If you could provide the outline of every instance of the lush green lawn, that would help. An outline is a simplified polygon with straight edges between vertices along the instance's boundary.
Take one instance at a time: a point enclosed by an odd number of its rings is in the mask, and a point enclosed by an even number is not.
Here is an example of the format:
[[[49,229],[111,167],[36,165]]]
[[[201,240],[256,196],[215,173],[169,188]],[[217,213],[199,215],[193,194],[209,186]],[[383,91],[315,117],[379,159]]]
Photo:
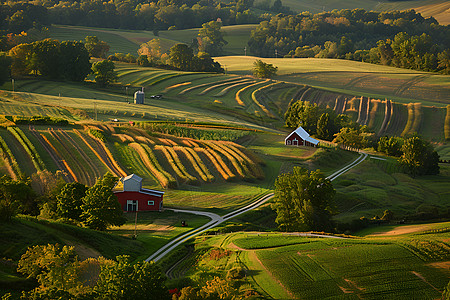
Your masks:
[[[194,244],[195,252],[176,270],[188,277],[194,284],[203,282],[215,276],[225,277],[229,269],[238,266],[244,268],[246,275],[244,282],[235,282],[241,286],[248,284],[260,294],[270,298],[281,299],[299,298],[304,299],[332,298],[347,299],[379,299],[380,295],[390,299],[438,299],[443,289],[447,284],[450,273],[445,266],[450,256],[450,248],[448,244],[448,233],[450,223],[423,224],[419,230],[386,238],[374,236],[343,239],[304,237],[280,233],[238,233],[196,238]],[[381,231],[391,230],[394,226],[376,227]],[[213,258],[216,253],[222,253],[221,258]],[[182,287],[174,282],[174,287]],[[165,264],[172,265],[167,259]]]
[[[172,239],[181,234],[206,224],[210,219],[206,217],[190,214],[178,213],[168,210],[161,212],[138,212],[136,226],[137,241],[141,243],[144,249],[139,254],[136,260],[144,260]],[[115,235],[124,236],[130,238],[134,236],[136,215],[135,213],[125,213],[127,220],[126,224],[119,227],[113,227],[108,231]],[[187,226],[183,227],[181,225],[182,220],[186,222]]]
[[[433,73],[429,73],[352,61],[329,59],[303,58],[262,58],[263,61],[278,67],[278,75],[275,79],[297,83],[306,84],[324,89],[343,93],[382,99],[387,98],[398,102],[409,103],[412,99],[417,100],[427,105],[435,105],[441,108],[450,102],[449,93],[450,76]],[[261,58],[246,56],[229,56],[217,58],[218,62],[226,66],[230,73],[245,75],[251,74],[254,60]],[[420,83],[411,84],[411,79],[417,79]]]
[[[425,213],[433,210],[444,211],[449,208],[447,200],[450,194],[450,191],[448,183],[450,179],[450,167],[446,164],[440,164],[440,175],[432,175],[418,177],[414,179],[405,174],[399,173],[393,162],[388,162],[372,159],[368,159],[341,176],[334,181],[333,184],[337,192],[337,205],[340,212],[335,218],[341,222],[345,222],[362,217],[372,218],[376,215],[381,217],[384,210],[388,209],[398,216],[402,216],[413,215],[417,213]]]

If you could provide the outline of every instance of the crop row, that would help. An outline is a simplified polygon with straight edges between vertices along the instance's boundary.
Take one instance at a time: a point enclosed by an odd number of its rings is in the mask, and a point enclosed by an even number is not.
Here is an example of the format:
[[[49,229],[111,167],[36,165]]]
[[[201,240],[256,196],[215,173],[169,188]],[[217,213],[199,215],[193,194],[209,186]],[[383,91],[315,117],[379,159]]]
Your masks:
[[[138,152],[142,160],[145,164],[150,170],[162,187],[166,188],[169,187],[176,187],[177,183],[175,179],[171,174],[165,171],[159,163],[156,157],[150,147],[145,144],[131,143],[128,145]]]
[[[405,127],[401,135],[404,136],[418,131],[421,121],[422,117],[421,104],[419,103],[410,103],[407,105],[408,111],[408,119]]]
[[[57,157],[58,158],[54,158],[54,159],[58,166],[61,163],[64,165],[59,167],[63,168],[70,174],[71,178],[68,178],[75,181],[79,180],[78,179],[71,167],[70,167],[66,161],[67,160],[62,159],[63,157],[62,155],[51,142],[46,136],[41,134],[40,136],[43,140],[53,151]],[[48,147],[43,146],[46,148]]]
[[[278,83],[273,83],[266,86],[264,86],[253,91],[253,92],[251,95],[251,97],[253,101],[267,116],[271,118],[275,118],[275,116],[262,104],[258,101],[257,96],[258,92],[261,95],[263,90],[269,87],[271,87],[277,84]]]
[[[41,171],[45,169],[46,167],[34,146],[31,142],[19,128],[15,127],[8,127],[7,129],[19,142],[31,158],[33,164],[37,171]]]
[[[200,88],[209,86],[213,84],[217,84],[222,83],[235,81],[241,78],[237,77],[235,78],[227,79],[219,81],[214,82],[210,82],[203,84],[196,85],[185,89],[179,92],[179,95],[182,95],[188,92],[191,92],[192,90]]]
[[[444,126],[444,132],[445,138],[446,140],[450,140],[450,105],[447,105],[446,110],[446,114]]]
[[[3,158],[11,176],[13,179],[17,179],[21,173],[20,167],[19,166],[13,154],[8,146],[2,137],[0,135],[0,151]]]
[[[189,184],[193,184],[198,183],[198,182],[197,178],[193,176],[188,173],[185,167],[181,162],[178,156],[173,148],[168,146],[156,145],[154,149],[162,151],[162,152],[170,165],[177,175],[180,178],[184,181]]]
[[[215,168],[217,170],[224,180],[229,181],[234,180],[236,177],[231,171],[226,164],[218,154],[210,149],[198,147],[194,148],[194,149],[197,153],[201,153],[203,154],[211,161]]]
[[[190,147],[174,146],[174,150],[177,151],[181,152],[186,156],[187,160],[191,163],[193,167],[200,177],[204,182],[212,182],[214,179],[214,177],[210,172],[204,163],[195,151],[191,148]]]

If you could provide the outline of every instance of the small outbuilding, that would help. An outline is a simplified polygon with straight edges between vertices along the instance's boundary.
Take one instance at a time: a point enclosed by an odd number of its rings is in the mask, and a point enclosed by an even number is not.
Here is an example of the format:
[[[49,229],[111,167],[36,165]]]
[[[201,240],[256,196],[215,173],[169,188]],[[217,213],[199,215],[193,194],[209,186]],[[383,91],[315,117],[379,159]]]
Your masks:
[[[134,95],[134,103],[137,104],[144,104],[145,94],[143,91],[136,91]]]
[[[142,188],[142,178],[134,174],[129,175],[129,176],[121,178],[116,187],[117,188],[123,186],[123,188],[114,190],[114,194],[116,195],[121,206],[124,211],[161,211],[163,207],[163,198],[164,192],[160,191]]]
[[[298,128],[288,135],[285,139],[285,145],[292,146],[309,146],[316,147],[319,143],[319,141],[311,137],[310,136],[302,127],[298,127]]]

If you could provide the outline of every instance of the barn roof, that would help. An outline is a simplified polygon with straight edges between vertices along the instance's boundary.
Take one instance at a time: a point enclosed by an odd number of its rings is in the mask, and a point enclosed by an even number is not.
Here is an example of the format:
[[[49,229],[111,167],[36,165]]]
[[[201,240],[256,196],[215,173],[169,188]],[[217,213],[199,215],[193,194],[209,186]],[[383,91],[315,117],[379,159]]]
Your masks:
[[[291,133],[285,138],[285,142],[288,139],[295,133],[299,136],[304,140],[309,142],[315,145],[316,145],[320,142],[319,141],[311,137],[310,137],[309,133],[307,133],[301,126],[299,127]]]
[[[143,179],[140,177],[134,174],[130,174],[132,175],[129,175],[120,179],[120,181],[125,182],[123,181],[133,180],[138,182],[142,182]]]

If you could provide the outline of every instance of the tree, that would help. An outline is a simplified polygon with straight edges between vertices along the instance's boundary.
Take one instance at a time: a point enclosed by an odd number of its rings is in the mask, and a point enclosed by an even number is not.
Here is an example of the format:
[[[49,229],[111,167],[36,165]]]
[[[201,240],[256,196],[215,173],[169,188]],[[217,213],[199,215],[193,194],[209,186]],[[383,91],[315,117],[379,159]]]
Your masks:
[[[114,62],[107,60],[102,60],[104,61],[94,62],[91,69],[93,74],[94,74],[96,83],[101,86],[106,86],[116,81],[118,77],[117,73],[115,71],[115,66]]]
[[[4,84],[5,82],[9,81],[10,77],[11,65],[12,61],[11,57],[7,55],[8,54],[4,52],[0,52],[0,86]]]
[[[62,66],[61,71],[61,75],[64,79],[74,81],[83,81],[90,72],[91,70],[91,64],[89,60],[89,54],[83,43],[74,41],[63,41],[60,45],[60,58],[59,65]]]
[[[11,67],[11,72],[13,76],[22,75],[27,75],[31,72],[30,63],[31,56],[33,52],[32,48],[33,48],[32,44],[20,44],[10,49],[9,54],[13,60]]]
[[[255,77],[262,78],[271,78],[275,76],[277,72],[278,67],[274,66],[271,64],[265,63],[261,60],[256,60],[253,64],[253,74]]]
[[[104,299],[137,299],[169,299],[169,294],[165,284],[166,279],[157,265],[153,262],[139,262],[131,264],[128,256],[117,256],[117,262],[102,265],[98,281],[94,289]]]
[[[221,30],[222,23],[215,21],[211,21],[206,23],[202,24],[202,28],[199,31],[198,36],[200,37],[201,41],[199,45],[199,51],[208,53],[212,56],[218,56],[222,54],[224,45],[229,43],[223,38],[223,34]]]
[[[100,230],[104,230],[111,225],[119,226],[125,223],[125,219],[123,216],[123,212],[117,199],[112,190],[118,179],[108,172],[100,179],[98,179],[94,186],[90,187],[86,192],[86,196],[83,199],[83,204],[81,207],[83,211],[81,217],[85,225],[92,229]]]
[[[450,300],[450,280],[443,292],[442,296],[442,300]]]
[[[285,123],[287,127],[294,128],[301,126],[308,132],[311,134],[315,134],[316,132],[319,116],[319,108],[317,104],[299,100],[289,107],[285,115]]]
[[[105,58],[107,57],[107,54],[110,48],[110,47],[106,42],[102,41],[99,40],[97,36],[86,36],[85,41],[85,46],[90,56],[90,57]]]
[[[60,52],[59,48],[60,46],[60,42],[56,40],[48,39],[44,39],[46,40],[37,41],[32,44],[33,48],[32,58],[33,69],[37,70],[41,75],[49,77],[53,79],[58,79],[60,76],[60,72],[63,68],[59,63],[60,56]]]
[[[361,128],[357,128],[343,127],[345,128],[341,128],[340,132],[335,135],[336,136],[333,142],[354,148],[360,149],[365,147],[367,145],[367,141],[366,137],[362,134]]]
[[[78,260],[73,247],[63,246],[62,248],[57,244],[55,245],[49,244],[46,246],[41,245],[30,247],[28,248],[27,253],[23,254],[18,264],[18,272],[19,272],[27,276],[27,278],[36,278],[42,288],[46,288],[55,287],[62,290],[68,291],[77,288],[80,283],[78,280],[77,274]]]
[[[29,180],[21,179],[17,181],[8,176],[5,175],[0,178],[0,221],[7,222],[11,221],[11,218],[18,213],[25,213],[35,215],[39,214],[38,204],[36,201],[36,196],[31,188]]]
[[[439,156],[430,143],[425,141],[418,137],[412,137],[407,139],[406,139],[402,147],[402,151],[403,153],[399,160],[400,164],[404,166],[407,172],[414,177],[418,175],[430,175],[439,174]]]
[[[57,214],[59,217],[81,221],[81,217],[82,211],[81,207],[83,204],[82,198],[86,196],[87,187],[83,184],[76,182],[65,184],[61,190],[60,194],[56,196],[57,202]]]
[[[332,131],[329,113],[322,113],[317,122],[317,127],[316,134],[318,138],[326,140],[331,140],[332,136]]]
[[[281,174],[275,181],[275,193],[276,199],[272,206],[275,209],[277,214],[276,220],[281,230],[292,231],[317,230],[332,230],[332,222],[331,217],[335,211],[333,199],[335,194],[335,191],[331,183],[319,170],[315,171],[309,171],[299,167],[295,167],[292,173]]]
[[[180,44],[182,43],[178,44],[177,44],[170,48],[169,53],[170,64],[175,67],[181,70],[185,71],[190,70],[193,57],[193,53],[192,49],[187,46],[186,44]]]
[[[385,153],[390,156],[396,156],[398,157],[402,155],[402,150],[401,150],[403,143],[403,138],[397,137],[391,136],[393,137],[381,137],[378,143],[378,146],[377,151]]]

